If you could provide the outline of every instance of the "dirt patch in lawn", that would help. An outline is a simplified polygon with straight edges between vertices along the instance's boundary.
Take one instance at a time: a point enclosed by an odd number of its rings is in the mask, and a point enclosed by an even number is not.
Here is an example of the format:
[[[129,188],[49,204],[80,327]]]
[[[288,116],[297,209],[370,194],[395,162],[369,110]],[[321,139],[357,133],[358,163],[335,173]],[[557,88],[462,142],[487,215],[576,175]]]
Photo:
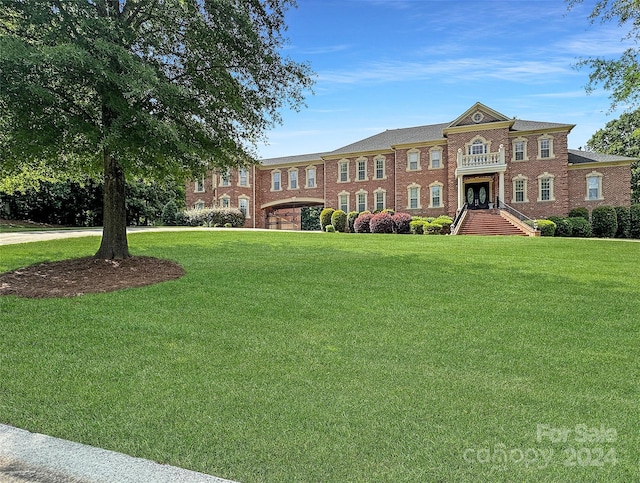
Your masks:
[[[39,263],[31,266],[0,274],[0,295],[13,295],[32,298],[70,297],[93,293],[109,292],[127,288],[144,286],[179,278],[185,274],[184,268],[172,261],[150,257],[135,256],[122,260],[108,260],[89,257],[52,262]]]

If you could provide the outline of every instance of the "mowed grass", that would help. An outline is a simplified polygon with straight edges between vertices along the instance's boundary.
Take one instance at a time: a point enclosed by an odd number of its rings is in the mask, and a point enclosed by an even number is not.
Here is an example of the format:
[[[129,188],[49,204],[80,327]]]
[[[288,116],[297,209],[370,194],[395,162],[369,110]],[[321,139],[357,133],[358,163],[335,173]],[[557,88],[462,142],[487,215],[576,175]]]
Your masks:
[[[640,244],[632,242],[512,237],[454,237],[238,232],[211,231],[129,235],[132,253],[174,259],[188,272],[182,279],[144,288],[66,299],[32,300],[0,296],[0,422],[35,431],[244,482],[367,481],[640,481]],[[0,272],[40,261],[91,255],[98,248],[98,237],[0,247]]]

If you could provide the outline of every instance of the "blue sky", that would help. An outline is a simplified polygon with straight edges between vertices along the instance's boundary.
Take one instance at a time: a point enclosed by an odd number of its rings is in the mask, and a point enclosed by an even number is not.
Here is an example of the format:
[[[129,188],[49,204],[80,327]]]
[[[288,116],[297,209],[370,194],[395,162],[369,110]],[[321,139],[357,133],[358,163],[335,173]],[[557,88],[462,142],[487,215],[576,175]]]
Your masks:
[[[576,149],[584,144],[595,131],[619,116],[621,111],[609,112],[608,92],[599,89],[588,95],[584,93],[589,71],[573,67],[581,56],[617,56],[626,46],[621,40],[625,33],[616,23],[590,25],[588,17],[595,0],[587,0],[569,12],[563,0],[458,0],[298,0],[298,8],[287,12],[288,38],[287,55],[298,61],[308,61],[317,75],[314,95],[307,96],[307,107],[298,112],[283,110],[283,124],[268,132],[268,145],[258,145],[258,157],[265,158],[330,151],[384,130],[452,121],[478,101],[508,116],[528,120],[577,124],[569,137],[569,147]]]

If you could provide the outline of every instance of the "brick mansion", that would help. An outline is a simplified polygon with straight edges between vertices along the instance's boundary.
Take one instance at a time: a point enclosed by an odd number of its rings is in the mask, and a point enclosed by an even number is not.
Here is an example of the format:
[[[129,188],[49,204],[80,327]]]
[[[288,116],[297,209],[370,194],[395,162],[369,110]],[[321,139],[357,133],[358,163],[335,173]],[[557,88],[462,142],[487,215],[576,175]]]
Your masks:
[[[585,207],[590,210],[599,205],[629,206],[631,199],[631,164],[636,159],[568,149],[567,138],[574,125],[509,118],[478,102],[451,122],[385,131],[329,152],[265,159],[255,166],[222,172],[211,172],[201,179],[188,183],[186,191],[187,208],[236,207],[245,212],[245,227],[300,229],[300,207],[329,206],[346,212],[391,209],[421,216],[455,215],[464,208],[478,210],[508,206],[530,218],[544,218],[551,215],[565,216],[572,208]]]

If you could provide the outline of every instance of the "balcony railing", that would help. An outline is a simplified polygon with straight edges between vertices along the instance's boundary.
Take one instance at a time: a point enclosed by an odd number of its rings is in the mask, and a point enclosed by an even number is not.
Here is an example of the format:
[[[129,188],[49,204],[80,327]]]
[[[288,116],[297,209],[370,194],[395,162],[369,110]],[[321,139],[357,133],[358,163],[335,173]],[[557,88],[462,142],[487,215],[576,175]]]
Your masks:
[[[505,165],[505,155],[504,146],[500,145],[499,151],[490,153],[478,154],[472,154],[464,155],[462,149],[458,149],[457,164],[458,168],[468,168],[485,167]]]

